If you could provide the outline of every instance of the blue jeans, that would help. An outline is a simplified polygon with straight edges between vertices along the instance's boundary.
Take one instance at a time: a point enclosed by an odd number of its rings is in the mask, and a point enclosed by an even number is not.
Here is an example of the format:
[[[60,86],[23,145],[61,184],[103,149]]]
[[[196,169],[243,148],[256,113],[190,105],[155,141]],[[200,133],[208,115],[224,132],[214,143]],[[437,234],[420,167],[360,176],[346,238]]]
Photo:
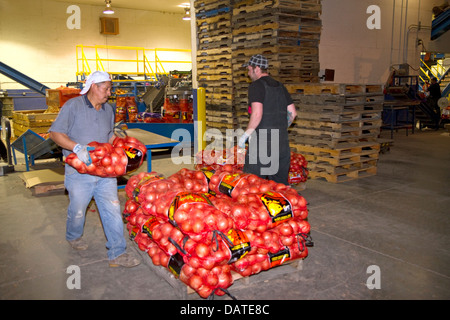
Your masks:
[[[120,211],[120,204],[117,191],[117,182],[116,178],[103,178],[87,174],[80,174],[72,167],[66,164],[65,169],[65,186],[69,194],[70,203],[69,203],[66,228],[66,239],[69,241],[79,239],[83,234],[86,210],[89,204],[93,197],[94,197],[100,216],[107,241],[106,246],[108,250],[108,258],[111,260],[126,252],[126,243],[124,233],[122,215]]]

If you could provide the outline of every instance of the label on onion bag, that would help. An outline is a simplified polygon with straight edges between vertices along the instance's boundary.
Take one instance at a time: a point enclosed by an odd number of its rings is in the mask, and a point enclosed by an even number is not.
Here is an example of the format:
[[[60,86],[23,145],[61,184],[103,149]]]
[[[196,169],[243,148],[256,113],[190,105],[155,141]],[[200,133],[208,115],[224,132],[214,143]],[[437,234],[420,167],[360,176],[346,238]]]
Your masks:
[[[251,174],[233,173],[235,174],[228,174],[223,177],[220,183],[218,188],[219,192],[220,192],[227,195],[231,197],[231,195],[233,191],[239,184],[239,182],[243,180],[241,179]]]
[[[174,255],[170,256],[167,268],[169,270],[177,277],[179,277],[180,273],[182,268],[185,263],[181,254],[177,253]]]
[[[212,202],[214,199],[216,195],[217,194],[213,191],[210,190],[206,193],[200,193],[205,197],[212,203]]]
[[[216,172],[211,168],[210,167],[202,168],[201,170],[205,176],[207,180],[207,183],[209,183],[211,178],[214,174]]]
[[[151,239],[154,228],[160,224],[158,220],[157,220],[155,216],[152,216],[142,225],[141,232],[148,235]]]
[[[226,235],[230,243],[225,241],[231,253],[231,257],[227,264],[233,263],[238,260],[244,257],[251,249],[250,242],[247,237],[243,231],[234,229],[230,229]]]
[[[279,224],[293,217],[292,205],[283,195],[277,192],[269,191],[263,194],[259,194],[260,199],[265,207],[268,213],[272,220],[272,223],[275,225]]]
[[[130,231],[129,235],[130,239],[130,240],[134,241],[135,237],[136,237],[140,230],[139,227],[133,227]]]
[[[212,206],[212,204],[210,200],[204,194],[188,192],[179,192],[174,198],[169,208],[168,215],[169,220],[175,227],[179,227],[174,219],[174,215],[178,208],[179,208],[185,204],[198,203],[204,203]]]
[[[164,178],[163,177],[161,174],[158,174],[154,173],[156,174],[147,175],[142,178],[139,182],[136,187],[133,191],[132,194],[135,201],[139,201],[138,197],[140,192],[140,189],[144,186],[155,181],[157,181]]]
[[[291,259],[291,254],[289,248],[286,247],[275,253],[270,253],[269,251],[268,255],[271,266],[271,267],[275,267],[278,266]]]
[[[123,150],[124,149],[128,159],[128,162],[126,168],[126,173],[130,173],[138,169],[142,163],[144,159],[144,155],[141,150],[131,147],[127,146],[123,146]]]

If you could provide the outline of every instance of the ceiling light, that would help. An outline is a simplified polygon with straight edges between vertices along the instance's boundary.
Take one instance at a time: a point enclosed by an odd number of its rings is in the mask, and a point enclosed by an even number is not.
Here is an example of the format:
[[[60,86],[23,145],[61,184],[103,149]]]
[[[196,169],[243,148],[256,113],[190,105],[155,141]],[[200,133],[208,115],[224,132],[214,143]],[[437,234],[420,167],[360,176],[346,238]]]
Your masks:
[[[111,0],[105,0],[106,6],[106,7],[103,12],[105,14],[114,14],[114,11],[111,6]]]
[[[190,17],[190,12],[189,8],[185,8],[185,15],[183,16],[183,20],[188,20],[192,19]]]

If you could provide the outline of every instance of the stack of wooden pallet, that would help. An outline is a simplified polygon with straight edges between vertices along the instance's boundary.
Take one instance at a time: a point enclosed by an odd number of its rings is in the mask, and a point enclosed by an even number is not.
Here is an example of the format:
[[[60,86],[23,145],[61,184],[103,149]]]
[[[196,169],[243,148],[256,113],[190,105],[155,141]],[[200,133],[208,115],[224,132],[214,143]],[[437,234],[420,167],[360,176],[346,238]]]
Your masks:
[[[341,182],[376,174],[380,145],[377,140],[380,132],[383,97],[382,85],[318,84],[287,84],[286,87],[291,94],[297,107],[298,115],[297,119],[290,130],[290,138],[291,146],[304,155],[308,162],[309,178],[323,178],[331,182]]]
[[[320,0],[295,1],[291,0],[254,1],[250,0],[237,0],[234,4],[232,20],[232,52],[233,74],[234,104],[241,128],[246,126],[248,119],[245,115],[247,111],[247,91],[250,82],[247,73],[247,69],[242,68],[242,64],[248,61],[254,54],[262,54],[269,59],[269,72],[272,77],[285,83],[310,82],[318,82],[319,62],[318,51],[321,29],[321,21],[320,17],[321,9]]]
[[[198,46],[197,51],[197,75],[199,86],[205,88],[206,95],[207,115],[207,125],[209,129],[215,128],[224,133],[226,129],[234,129],[236,121],[235,113],[233,112],[232,101],[233,87],[232,89],[231,38],[231,23],[232,11],[231,0],[196,0],[195,4],[197,27]]]
[[[248,61],[252,55],[263,54],[269,59],[269,74],[284,83],[318,82],[319,65],[318,48],[321,31],[321,0],[196,0],[195,5],[197,20],[198,46],[197,54],[198,84],[206,88],[207,118],[207,128],[227,129],[246,128],[248,121],[247,109],[248,105],[247,89],[250,83],[246,69],[241,66]]]

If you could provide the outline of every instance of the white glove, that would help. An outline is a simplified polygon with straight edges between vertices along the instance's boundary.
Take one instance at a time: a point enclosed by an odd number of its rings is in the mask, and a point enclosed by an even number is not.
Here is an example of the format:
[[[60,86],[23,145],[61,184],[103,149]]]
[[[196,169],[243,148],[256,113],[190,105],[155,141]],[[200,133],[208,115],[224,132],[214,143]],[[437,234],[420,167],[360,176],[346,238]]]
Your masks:
[[[240,138],[238,142],[238,147],[243,149],[245,148],[245,144],[246,142],[250,136],[247,132],[244,132],[244,133]]]
[[[74,148],[73,147],[73,152],[77,155],[78,159],[85,163],[88,167],[92,162],[92,160],[90,156],[89,151],[96,149],[93,147],[84,145],[76,144]]]

